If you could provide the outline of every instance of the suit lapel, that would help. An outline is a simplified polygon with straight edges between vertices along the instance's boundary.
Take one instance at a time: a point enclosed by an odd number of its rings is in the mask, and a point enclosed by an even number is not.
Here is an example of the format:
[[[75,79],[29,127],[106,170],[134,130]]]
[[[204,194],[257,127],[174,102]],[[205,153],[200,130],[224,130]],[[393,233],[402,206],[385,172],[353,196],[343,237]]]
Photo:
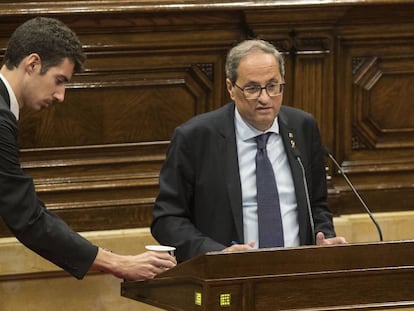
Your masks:
[[[10,98],[6,87],[1,78],[0,81],[0,95],[4,100],[8,107],[9,109],[10,107]]]
[[[234,119],[234,104],[231,104],[224,110],[222,126],[220,130],[223,139],[220,143],[219,150],[223,156],[224,166],[224,177],[231,209],[233,214],[234,222],[238,237],[238,241],[242,242],[244,240],[243,225],[242,199],[240,179],[236,141]]]
[[[300,147],[297,143],[296,137],[298,137],[298,131],[293,125],[289,123],[289,120],[286,114],[281,110],[278,120],[280,132],[290,167],[291,167],[292,174],[295,190],[297,200],[299,228],[306,228],[308,223],[307,219],[308,215],[307,210],[307,205],[304,186],[302,171],[298,161],[293,153],[293,147],[298,148],[300,152]],[[306,240],[306,235],[304,231],[300,229],[299,232],[301,244]]]

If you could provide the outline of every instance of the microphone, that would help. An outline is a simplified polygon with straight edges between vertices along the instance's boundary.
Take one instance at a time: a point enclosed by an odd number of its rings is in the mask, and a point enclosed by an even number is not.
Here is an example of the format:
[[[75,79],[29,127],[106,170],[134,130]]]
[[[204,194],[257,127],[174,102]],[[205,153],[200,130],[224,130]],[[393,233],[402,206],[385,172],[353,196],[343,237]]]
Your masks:
[[[325,146],[324,150],[326,154],[332,161],[337,168],[339,173],[343,176],[347,183],[362,205],[374,224],[378,232],[379,238],[382,243],[383,239],[382,231],[379,225],[372,214],[367,205],[362,198],[358,192],[355,188],[350,180],[343,170],[342,168],[329,151]]]
[[[308,188],[308,186],[305,173],[305,169],[301,159],[300,151],[296,148],[296,145],[293,139],[293,136],[290,132],[291,144],[291,148],[294,156],[297,160],[301,168],[302,174],[303,184],[304,184],[306,200],[310,223],[312,238],[312,244],[315,245],[316,243],[315,238],[315,232],[313,216],[311,208],[310,198]]]

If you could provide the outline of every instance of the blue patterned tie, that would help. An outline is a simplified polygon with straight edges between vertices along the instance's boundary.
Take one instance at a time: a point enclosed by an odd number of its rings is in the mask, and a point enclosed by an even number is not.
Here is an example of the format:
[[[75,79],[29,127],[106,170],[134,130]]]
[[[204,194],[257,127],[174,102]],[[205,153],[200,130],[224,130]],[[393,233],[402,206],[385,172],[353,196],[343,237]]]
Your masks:
[[[267,142],[271,133],[266,133],[255,137],[257,145],[256,164],[257,203],[258,207],[259,246],[260,248],[284,246],[283,227],[281,219],[280,206],[278,192],[275,178],[272,166],[268,157],[266,148]]]

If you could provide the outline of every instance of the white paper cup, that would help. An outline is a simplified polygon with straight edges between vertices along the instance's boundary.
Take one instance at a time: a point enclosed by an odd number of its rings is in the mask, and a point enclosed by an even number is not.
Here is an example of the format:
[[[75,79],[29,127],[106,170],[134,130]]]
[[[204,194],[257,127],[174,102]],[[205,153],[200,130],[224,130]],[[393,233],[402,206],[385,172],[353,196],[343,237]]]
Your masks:
[[[171,255],[174,256],[174,252],[176,248],[171,246],[159,245],[146,245],[145,248],[150,251],[161,252],[167,252]]]

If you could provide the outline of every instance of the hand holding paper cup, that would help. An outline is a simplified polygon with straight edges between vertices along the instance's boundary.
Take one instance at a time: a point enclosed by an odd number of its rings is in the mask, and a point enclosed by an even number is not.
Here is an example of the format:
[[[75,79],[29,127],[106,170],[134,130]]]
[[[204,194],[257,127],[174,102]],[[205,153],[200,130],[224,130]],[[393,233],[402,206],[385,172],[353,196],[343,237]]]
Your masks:
[[[174,256],[174,252],[176,248],[171,246],[159,245],[146,245],[145,248],[150,251],[161,252],[167,252],[172,256]]]

